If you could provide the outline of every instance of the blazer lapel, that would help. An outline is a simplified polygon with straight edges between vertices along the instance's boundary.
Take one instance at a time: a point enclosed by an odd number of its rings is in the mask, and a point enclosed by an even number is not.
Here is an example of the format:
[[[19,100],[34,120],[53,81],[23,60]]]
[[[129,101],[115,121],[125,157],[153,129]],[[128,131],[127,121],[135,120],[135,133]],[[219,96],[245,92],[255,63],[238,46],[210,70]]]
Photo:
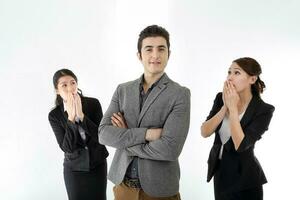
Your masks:
[[[142,76],[141,78],[135,81],[132,92],[130,96],[132,96],[129,98],[133,98],[131,100],[132,103],[130,103],[131,107],[130,105],[130,110],[132,109],[135,116],[135,122],[138,122],[140,113],[140,91],[139,86],[140,88],[140,83],[142,80]],[[135,124],[138,125],[138,124],[139,123]]]
[[[255,112],[255,108],[256,108],[259,102],[259,98],[255,96],[253,96],[241,120],[240,121],[241,127],[244,129],[251,120],[252,119]],[[231,136],[230,138],[224,145],[224,149],[227,149],[225,150],[230,151],[230,149],[234,149],[234,144]],[[220,138],[218,138],[219,140],[217,141],[221,143],[221,142]],[[218,137],[220,137],[219,134]],[[215,141],[216,143],[216,138]]]
[[[245,127],[252,118],[255,111],[255,109],[257,106],[259,102],[259,98],[255,96],[253,96],[243,116],[240,122],[240,123],[243,129]]]
[[[68,115],[67,111],[64,110],[64,106],[63,103],[59,105],[61,111],[63,115],[66,120],[68,119]]]
[[[161,92],[165,90],[169,81],[170,80],[166,74],[165,74],[159,82],[157,86],[153,88],[153,89],[150,93],[145,102],[140,113],[138,123],[139,125],[143,117],[149,108],[158,97],[161,93]]]

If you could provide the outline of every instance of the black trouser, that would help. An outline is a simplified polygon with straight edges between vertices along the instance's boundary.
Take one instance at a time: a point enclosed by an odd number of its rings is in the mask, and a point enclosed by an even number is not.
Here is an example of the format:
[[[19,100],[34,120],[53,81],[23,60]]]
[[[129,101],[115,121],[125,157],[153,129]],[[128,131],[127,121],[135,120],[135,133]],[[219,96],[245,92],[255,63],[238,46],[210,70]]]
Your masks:
[[[107,165],[106,160],[105,162],[99,165],[95,168],[88,172],[78,171],[73,171],[67,168],[64,168],[64,179],[67,192],[69,200],[106,200],[107,175]]]

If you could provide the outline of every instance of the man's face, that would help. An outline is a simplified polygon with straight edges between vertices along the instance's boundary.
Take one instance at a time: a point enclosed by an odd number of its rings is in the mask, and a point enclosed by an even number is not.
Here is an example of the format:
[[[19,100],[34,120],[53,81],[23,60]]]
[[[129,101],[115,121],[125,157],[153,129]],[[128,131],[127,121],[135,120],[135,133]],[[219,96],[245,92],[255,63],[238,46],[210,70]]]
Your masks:
[[[138,53],[139,60],[140,60],[144,67],[144,73],[151,76],[163,73],[168,61],[169,56],[169,52],[166,41],[163,37],[158,36],[156,37],[148,37],[144,39],[143,39],[142,43],[141,54]]]

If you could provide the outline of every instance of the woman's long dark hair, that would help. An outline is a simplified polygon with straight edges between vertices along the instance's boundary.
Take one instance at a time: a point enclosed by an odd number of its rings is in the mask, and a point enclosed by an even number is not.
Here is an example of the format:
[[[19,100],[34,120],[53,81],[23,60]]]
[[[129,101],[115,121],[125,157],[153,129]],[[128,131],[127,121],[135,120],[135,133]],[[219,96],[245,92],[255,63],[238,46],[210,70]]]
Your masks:
[[[78,82],[78,80],[76,76],[71,70],[67,69],[61,69],[57,71],[56,71],[53,76],[53,84],[55,89],[57,90],[58,88],[58,81],[61,77],[66,76],[70,76],[74,78],[77,84]],[[60,95],[56,94],[55,105],[57,106],[63,103],[63,100]],[[83,96],[82,93],[82,92],[78,87],[78,92],[81,97]]]
[[[251,85],[251,91],[253,95],[260,97],[260,94],[263,93],[263,92],[265,88],[266,87],[264,82],[261,80],[259,76],[262,72],[261,66],[260,65],[255,59],[248,57],[244,57],[234,60],[233,62],[239,65],[248,75],[253,76],[257,76],[257,79],[255,83]]]

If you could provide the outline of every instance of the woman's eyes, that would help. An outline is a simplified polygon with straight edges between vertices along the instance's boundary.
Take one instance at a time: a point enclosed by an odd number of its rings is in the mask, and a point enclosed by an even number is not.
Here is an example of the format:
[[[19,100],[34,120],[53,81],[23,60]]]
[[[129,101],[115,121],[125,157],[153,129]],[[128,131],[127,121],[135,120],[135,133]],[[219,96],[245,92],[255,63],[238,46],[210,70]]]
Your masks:
[[[235,75],[239,75],[241,73],[238,71],[233,72]],[[232,74],[233,73],[230,71],[228,71],[228,75]]]

